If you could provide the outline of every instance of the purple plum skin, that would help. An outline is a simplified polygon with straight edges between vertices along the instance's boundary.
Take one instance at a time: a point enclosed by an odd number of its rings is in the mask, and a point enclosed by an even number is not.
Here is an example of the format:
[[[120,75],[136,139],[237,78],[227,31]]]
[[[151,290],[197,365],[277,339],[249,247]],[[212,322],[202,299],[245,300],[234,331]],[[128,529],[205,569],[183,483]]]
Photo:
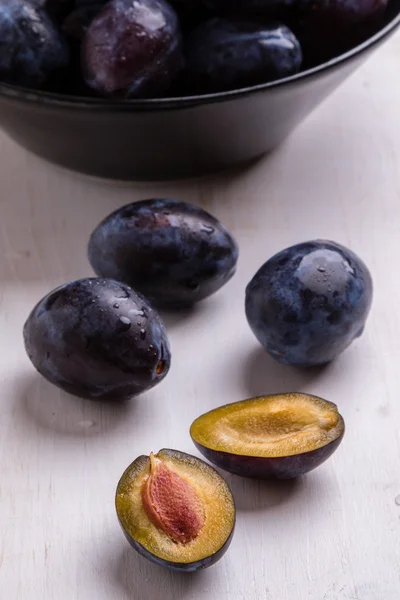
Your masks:
[[[0,80],[30,88],[44,88],[52,76],[65,69],[69,63],[69,50],[65,40],[39,2],[24,0],[3,0],[0,4],[0,37],[1,41],[0,66]]]
[[[162,95],[169,89],[183,67],[183,57],[179,21],[174,9],[165,0],[110,0],[93,20],[87,29],[82,44],[82,67],[86,83],[99,93],[106,96],[126,98],[148,98]]]
[[[276,457],[272,458],[264,457],[246,456],[213,450],[204,446],[193,440],[196,447],[203,456],[213,464],[226,471],[239,476],[258,479],[277,479],[281,480],[288,479],[293,479],[303,475],[315,469],[327,460],[336,450],[342,441],[344,433],[339,437],[323,447],[301,454],[284,457]]]
[[[167,375],[170,364],[169,344],[165,328],[160,318],[144,298],[135,293],[131,288],[113,280],[88,278],[72,282],[55,289],[38,303],[29,316],[24,327],[24,337],[26,352],[38,372],[50,382],[73,395],[94,400],[125,400],[148,390],[156,385]]]
[[[202,24],[188,36],[186,47],[186,63],[185,76],[188,89],[193,93],[215,93],[248,87],[280,79],[298,73],[302,63],[302,51],[298,41],[290,29],[282,24],[273,22],[265,23],[238,18],[232,19],[214,18]]]
[[[123,281],[145,295],[155,305],[168,308],[191,305],[215,293],[234,275],[238,256],[238,246],[229,231],[214,217],[199,207],[171,199],[150,199],[133,203],[119,209],[104,219],[96,228],[90,238],[88,249],[89,260],[94,270],[98,275]]]
[[[151,553],[143,546],[129,535],[120,522],[125,537],[131,546],[142,556],[157,565],[168,569],[172,571],[179,572],[192,573],[212,566],[222,558],[230,546],[234,532],[234,527],[232,530],[228,538],[222,547],[212,555],[201,560],[190,563],[177,563],[168,561],[160,558]]]
[[[362,334],[370,311],[373,295],[373,285],[370,273],[366,265],[355,253],[341,245],[327,240],[314,240],[289,247],[270,258],[256,273],[246,288],[245,310],[248,322],[254,334],[265,350],[274,358],[281,363],[299,367],[311,367],[325,364],[336,358],[358,337]]]

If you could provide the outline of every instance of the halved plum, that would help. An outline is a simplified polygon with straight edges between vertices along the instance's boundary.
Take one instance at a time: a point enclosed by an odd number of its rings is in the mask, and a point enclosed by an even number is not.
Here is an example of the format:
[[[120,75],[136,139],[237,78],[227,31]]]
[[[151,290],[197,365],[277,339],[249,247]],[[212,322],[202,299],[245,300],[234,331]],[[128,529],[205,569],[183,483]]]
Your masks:
[[[345,428],[344,421],[335,404],[321,398],[301,393],[288,393],[258,397],[222,406],[204,414],[196,419],[191,426],[190,433],[194,443],[200,452],[211,462],[225,470],[238,475],[262,479],[288,479],[297,477],[310,471],[322,464],[338,447],[343,437]]]
[[[224,555],[231,542],[235,523],[235,507],[232,494],[225,480],[210,466],[200,459],[176,450],[164,449],[154,455],[138,457],[124,472],[118,484],[116,494],[116,509],[119,521],[125,535],[130,543],[141,555],[155,563],[175,571],[193,572],[213,565]]]

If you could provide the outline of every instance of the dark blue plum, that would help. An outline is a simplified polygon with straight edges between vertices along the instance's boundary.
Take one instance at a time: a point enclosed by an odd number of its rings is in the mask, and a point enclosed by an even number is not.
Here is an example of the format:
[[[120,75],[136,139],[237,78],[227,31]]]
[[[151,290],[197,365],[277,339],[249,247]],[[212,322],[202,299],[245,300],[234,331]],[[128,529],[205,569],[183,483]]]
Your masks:
[[[264,24],[260,22],[237,19],[214,18],[201,25],[188,37],[186,52],[186,76],[188,88],[192,93],[209,93],[225,91],[247,87],[279,79],[293,74],[299,71],[302,61],[302,54],[300,45],[291,30],[283,24],[275,23]]]
[[[110,0],[93,20],[87,29],[82,44],[82,67],[86,83],[92,88],[102,95],[128,98],[144,98],[161,95],[169,89],[183,66],[183,57],[181,45],[181,36],[178,18],[173,8],[163,0]]]
[[[26,0],[1,0],[0,5],[0,80],[28,87],[40,88],[46,84],[53,74],[67,67],[69,62],[69,53],[68,46],[44,9],[37,3]]]
[[[182,202],[166,199],[152,199],[133,203],[119,209],[104,219],[92,233],[89,243],[88,252],[90,263],[97,274],[104,277],[110,277],[125,282],[144,294],[157,306],[174,307],[193,304],[205,298],[220,289],[234,274],[238,256],[238,246],[229,231],[216,219],[201,208]]]
[[[372,303],[373,289],[371,276],[365,264],[350,250],[331,241],[318,240],[299,244],[281,251],[264,264],[249,283],[246,290],[246,315],[252,331],[268,353],[281,363],[305,367],[320,365],[331,361],[347,348],[353,340],[361,335]]]
[[[24,326],[24,338],[26,351],[34,366],[47,380],[73,395],[93,399],[126,399],[148,390],[160,382],[168,372],[170,364],[169,344],[165,328],[159,316],[149,305],[147,301],[127,286],[113,280],[88,278],[68,283],[56,289],[43,298],[32,311]]]

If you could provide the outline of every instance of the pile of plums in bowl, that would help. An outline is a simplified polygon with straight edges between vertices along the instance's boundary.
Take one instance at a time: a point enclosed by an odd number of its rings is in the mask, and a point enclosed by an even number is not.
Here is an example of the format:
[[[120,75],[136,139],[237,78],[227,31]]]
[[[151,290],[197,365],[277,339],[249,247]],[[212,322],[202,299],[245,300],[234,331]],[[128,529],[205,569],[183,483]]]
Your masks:
[[[123,180],[166,180],[198,176],[254,161],[273,149],[289,136],[292,130],[400,26],[400,0],[171,0],[46,0],[0,0],[0,127],[17,143],[40,157],[69,169],[104,178]]]
[[[337,56],[366,39],[382,25],[388,0],[170,0],[28,0],[0,0],[0,42],[3,46],[0,61],[0,77],[2,81],[27,87],[47,89],[64,93],[122,99],[143,99],[208,94],[240,89],[282,79]]]
[[[125,401],[160,384],[168,374],[172,356],[167,330],[158,311],[186,308],[217,292],[234,277],[239,253],[235,238],[219,220],[199,207],[170,199],[151,199],[125,205],[106,217],[93,231],[88,242],[88,257],[96,275],[61,285],[41,299],[28,316],[24,328],[25,349],[33,365],[47,380],[71,394],[91,400]],[[265,351],[282,364],[305,368],[325,364],[339,356],[363,331],[371,306],[373,292],[370,272],[361,259],[350,250],[332,241],[316,240],[288,247],[264,262],[243,291],[245,306],[242,314]],[[167,449],[137,457],[126,469],[118,482],[115,501],[118,520],[127,539],[139,553],[159,565],[180,571],[195,571],[215,564],[228,549],[235,527],[235,502],[228,484],[214,468],[199,458],[177,450]],[[335,404],[318,396],[297,392],[266,395],[215,407],[186,426],[197,449],[214,465],[235,475],[260,479],[289,479],[301,476],[317,468],[335,452],[345,433],[345,422]],[[210,333],[209,348],[213,349],[214,328]]]

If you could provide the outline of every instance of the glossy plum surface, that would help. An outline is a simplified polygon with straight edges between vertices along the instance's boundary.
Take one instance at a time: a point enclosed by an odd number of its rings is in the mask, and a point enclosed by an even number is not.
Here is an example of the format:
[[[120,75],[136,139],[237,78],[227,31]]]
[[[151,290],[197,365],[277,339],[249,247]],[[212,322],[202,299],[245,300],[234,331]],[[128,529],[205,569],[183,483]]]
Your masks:
[[[319,240],[299,244],[286,249],[274,256],[262,266],[247,286],[246,293],[246,315],[251,329],[264,348],[278,361],[286,364],[307,367],[327,363],[339,355],[358,337],[362,334],[371,305],[373,292],[372,279],[367,267],[352,251],[334,242]]]
[[[139,456],[125,471],[119,481],[116,492],[116,509],[120,525],[127,540],[139,554],[156,564],[174,571],[193,572],[212,566],[225,554],[231,542],[235,525],[235,505],[231,490],[225,481],[216,470],[199,458],[177,450],[163,449],[155,455]],[[191,512],[190,505],[185,505],[185,489],[188,485],[200,502],[201,526],[196,535],[190,542],[175,542],[168,534],[168,528],[174,528],[183,533],[191,520]],[[152,506],[156,511],[157,517],[155,523],[150,517],[144,504],[149,481],[153,487]],[[159,529],[159,518],[165,516],[168,527],[166,531]],[[158,462],[158,485],[154,485],[154,472],[153,465]],[[173,508],[173,502],[177,503],[175,512]]]
[[[201,93],[210,93],[231,90],[251,86],[286,77],[299,71],[302,63],[302,53],[299,43],[292,32],[284,24],[274,23],[264,24],[236,18],[232,19],[214,18],[199,26],[188,38],[186,53],[186,71],[187,85],[192,92]]]
[[[327,460],[339,446],[344,436],[345,425],[336,405],[319,397],[298,393],[287,393],[253,398],[219,407],[200,416],[191,424],[190,433],[193,441],[198,450],[211,462],[220,468],[239,476],[260,479],[292,479],[303,475],[315,469]]]
[[[158,314],[148,305],[147,301],[127,286],[114,281],[105,279],[88,278],[66,284],[54,290],[42,299],[32,311],[24,326],[24,338],[26,351],[35,368],[49,381],[68,392],[77,396],[93,399],[125,399],[144,392],[159,383],[167,375],[170,364],[170,350],[165,328]]]
[[[93,232],[89,241],[88,252],[90,262],[97,275],[113,278],[127,283],[142,293],[158,306],[170,306],[189,305],[201,300],[220,289],[234,275],[238,254],[238,246],[229,231],[216,219],[201,208],[179,201],[167,199],[151,199],[130,204],[119,209],[104,219]]]
[[[3,0],[0,4],[0,40],[1,44],[0,63],[0,79],[12,83],[28,87],[40,88],[46,84],[53,74],[67,67],[69,60],[68,46],[46,12],[38,3],[27,0]]]
[[[87,84],[101,94],[120,97],[141,98],[156,96],[166,91],[177,76],[183,65],[183,57],[181,47],[181,35],[178,19],[173,7],[163,0],[110,0],[90,24],[85,34],[82,46],[82,67]]]

